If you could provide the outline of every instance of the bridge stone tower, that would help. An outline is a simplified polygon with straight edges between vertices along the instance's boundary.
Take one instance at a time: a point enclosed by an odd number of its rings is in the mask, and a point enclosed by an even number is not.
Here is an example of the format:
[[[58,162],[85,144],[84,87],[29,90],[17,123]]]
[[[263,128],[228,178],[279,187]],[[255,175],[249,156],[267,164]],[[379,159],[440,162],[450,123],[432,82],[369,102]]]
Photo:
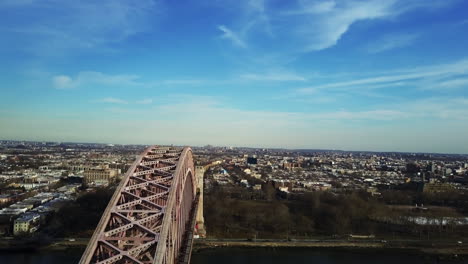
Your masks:
[[[197,214],[196,214],[197,232],[200,237],[204,237],[206,236],[206,232],[204,224],[203,209],[203,200],[204,178],[204,174],[206,170],[204,166],[196,166],[195,170],[195,174],[197,181],[197,188],[199,191],[199,201]]]

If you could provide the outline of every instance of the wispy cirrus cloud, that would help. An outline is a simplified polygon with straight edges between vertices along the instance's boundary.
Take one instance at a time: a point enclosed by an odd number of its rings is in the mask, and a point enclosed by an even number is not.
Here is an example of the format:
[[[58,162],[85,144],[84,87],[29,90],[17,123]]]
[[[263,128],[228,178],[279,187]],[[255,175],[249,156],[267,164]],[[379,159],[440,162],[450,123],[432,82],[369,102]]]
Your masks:
[[[453,1],[388,0],[334,1],[336,0],[295,0],[282,4],[280,9],[274,7],[276,3],[272,1],[244,1],[245,8],[240,9],[239,18],[231,30],[230,26],[228,37],[242,35],[242,47],[251,46],[246,40],[251,36],[268,44],[268,40],[279,39],[287,40],[282,46],[283,51],[308,52],[322,50],[336,45],[343,35],[347,33],[356,22],[393,19],[412,10],[437,7],[450,5]],[[375,52],[379,52],[410,44],[414,40],[409,35],[405,36],[402,34],[399,39],[392,42],[383,40],[374,48]],[[259,17],[262,18],[263,23],[259,23]],[[237,38],[228,38],[232,40]],[[267,32],[269,34],[261,34]]]
[[[221,36],[222,38],[230,40],[235,46],[243,48],[247,48],[247,44],[244,41],[238,34],[234,32],[230,29],[223,25],[219,25],[218,28],[219,30],[223,32],[223,33]]]
[[[126,74],[115,75],[105,74],[101,72],[91,71],[84,71],[78,73],[74,78],[67,75],[57,75],[52,77],[52,82],[53,86],[57,89],[70,89],[79,87],[88,84],[116,85],[120,85],[133,86],[144,85],[140,82],[138,82],[139,76],[137,75],[124,75]]]
[[[198,85],[207,83],[210,80],[196,79],[167,79],[169,80],[164,80],[160,81],[160,84],[167,85]]]
[[[77,82],[72,80],[73,79],[68,76],[64,75],[57,75],[56,77],[55,75],[52,79],[53,86],[57,89],[71,89],[77,86]]]
[[[395,49],[409,46],[413,44],[417,39],[419,36],[419,34],[389,34],[384,36],[378,40],[368,45],[367,51],[370,53],[378,53]]]
[[[200,117],[206,120],[213,116],[212,121],[224,120],[226,116],[236,116],[238,120],[244,120],[249,122],[255,120],[275,120],[286,119],[301,123],[309,123],[315,121],[361,121],[365,120],[374,121],[390,121],[417,120],[422,118],[426,118],[446,120],[468,120],[468,97],[433,97],[420,99],[416,99],[402,102],[389,102],[379,105],[367,106],[362,110],[345,109],[333,110],[322,110],[314,112],[277,111],[247,110],[229,107],[227,102],[222,98],[217,98],[194,95],[174,95],[171,100],[157,107],[157,110],[172,116],[190,116],[190,118]]]
[[[248,39],[249,35],[253,32],[258,31],[270,37],[274,37],[269,14],[266,7],[268,0],[248,0],[242,1],[223,2],[222,7],[235,10],[239,13],[239,17],[234,20],[238,20],[233,27],[224,25],[218,25],[218,30],[222,31],[221,38],[229,40],[236,46],[246,49],[249,48]]]
[[[154,101],[150,98],[146,98],[141,100],[136,101],[137,104],[148,105],[148,104],[152,104],[153,102]]]
[[[243,74],[239,77],[242,79],[253,81],[304,81],[308,80],[304,77],[293,73],[282,72],[278,72],[276,73],[269,73],[261,74],[253,73]]]
[[[365,89],[370,90],[375,89],[388,88],[394,86],[405,86],[420,89],[438,89],[442,90],[449,87],[460,87],[466,84],[466,78],[468,74],[468,59],[463,59],[451,63],[403,69],[379,73],[379,75],[366,78],[353,79],[340,82],[333,82],[302,88],[295,90],[300,94],[313,94],[319,91],[354,91]]]
[[[105,97],[107,98],[103,98],[99,100],[96,101],[99,102],[104,103],[117,104],[127,104],[129,103],[125,100],[117,98],[111,97]]]
[[[294,33],[296,38],[300,38],[304,37],[303,41],[305,46],[306,51],[320,50],[328,48],[336,44],[339,40],[349,29],[353,24],[359,21],[380,19],[396,15],[400,12],[393,7],[396,1],[390,0],[371,1],[356,1],[342,2],[328,1],[324,2],[312,1],[299,1],[299,10],[294,10],[289,12],[285,12],[285,15],[292,16],[299,16],[301,21],[295,25]]]
[[[99,103],[115,104],[124,105],[136,105],[134,104],[141,105],[149,105],[153,103],[153,100],[150,98],[146,98],[139,100],[138,100],[131,102],[127,100],[122,99],[115,97],[107,97],[100,99],[99,99],[92,102]],[[118,108],[123,111],[124,111],[122,108]],[[131,110],[127,109],[125,111],[129,111]],[[116,108],[111,108],[114,109]]]
[[[454,79],[440,82],[437,86],[443,88],[461,88],[465,87],[468,88],[468,78],[457,78],[459,79]]]
[[[134,87],[149,88],[187,86],[214,85],[226,85],[242,83],[246,81],[266,82],[281,81],[296,81],[305,82],[309,79],[299,74],[283,70],[267,70],[260,73],[246,73],[231,77],[227,77],[223,79],[193,79],[189,78],[173,79],[149,80],[143,80],[139,75],[131,74],[112,74],[95,71],[84,71],[78,72],[75,76],[63,74],[60,74],[49,77],[53,87],[60,90],[74,89],[93,84],[97,84],[107,86],[119,86]],[[40,75],[49,75],[45,73],[40,73]]]
[[[151,29],[151,25],[157,20],[161,11],[161,2],[157,0],[141,0],[137,1],[121,0],[103,0],[98,2],[91,0],[78,1],[68,0],[59,1],[53,0],[22,0],[14,1],[8,0],[0,2],[0,7],[7,9],[10,19],[4,20],[2,31],[4,48],[25,50],[36,55],[45,55],[50,56],[64,53],[69,50],[103,48],[110,44],[122,41],[141,32]],[[18,22],[15,18],[28,16],[29,19]]]

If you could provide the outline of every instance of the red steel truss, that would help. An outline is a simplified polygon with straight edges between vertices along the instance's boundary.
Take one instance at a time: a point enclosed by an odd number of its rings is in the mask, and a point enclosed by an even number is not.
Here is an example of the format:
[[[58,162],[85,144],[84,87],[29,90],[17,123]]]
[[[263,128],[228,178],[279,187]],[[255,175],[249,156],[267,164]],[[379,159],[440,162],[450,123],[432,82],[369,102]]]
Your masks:
[[[96,263],[102,264],[119,263],[131,264],[138,263],[176,263],[188,258],[180,253],[187,251],[187,240],[192,241],[188,234],[192,233],[191,227],[193,211],[196,204],[196,182],[192,152],[190,148],[180,148],[151,146],[143,152],[128,171],[110,201],[80,261],[81,264]]]

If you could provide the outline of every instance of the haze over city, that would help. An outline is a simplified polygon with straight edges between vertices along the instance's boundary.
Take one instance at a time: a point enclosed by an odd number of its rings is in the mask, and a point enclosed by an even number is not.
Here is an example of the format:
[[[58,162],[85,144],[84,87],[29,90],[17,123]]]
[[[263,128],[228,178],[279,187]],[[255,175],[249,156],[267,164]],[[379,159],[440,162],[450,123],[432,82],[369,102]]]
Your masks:
[[[2,61],[0,69],[0,139],[23,140],[152,144],[206,145],[393,151],[459,153],[468,153],[468,33],[468,2],[459,0],[297,1],[156,1],[150,0],[128,1],[110,1],[2,0],[0,4],[0,56]]]

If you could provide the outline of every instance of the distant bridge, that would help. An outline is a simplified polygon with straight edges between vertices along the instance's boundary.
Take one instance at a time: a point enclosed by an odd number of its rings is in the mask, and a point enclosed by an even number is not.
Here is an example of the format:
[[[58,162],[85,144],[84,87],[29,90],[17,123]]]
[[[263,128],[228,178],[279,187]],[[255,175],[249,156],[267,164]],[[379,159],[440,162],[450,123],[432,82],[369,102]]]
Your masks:
[[[158,147],[153,145],[143,152],[128,171],[110,201],[81,259],[80,264],[96,263],[103,264],[117,263],[122,264],[189,263],[195,226],[195,218],[198,204],[197,185],[191,148]]]

